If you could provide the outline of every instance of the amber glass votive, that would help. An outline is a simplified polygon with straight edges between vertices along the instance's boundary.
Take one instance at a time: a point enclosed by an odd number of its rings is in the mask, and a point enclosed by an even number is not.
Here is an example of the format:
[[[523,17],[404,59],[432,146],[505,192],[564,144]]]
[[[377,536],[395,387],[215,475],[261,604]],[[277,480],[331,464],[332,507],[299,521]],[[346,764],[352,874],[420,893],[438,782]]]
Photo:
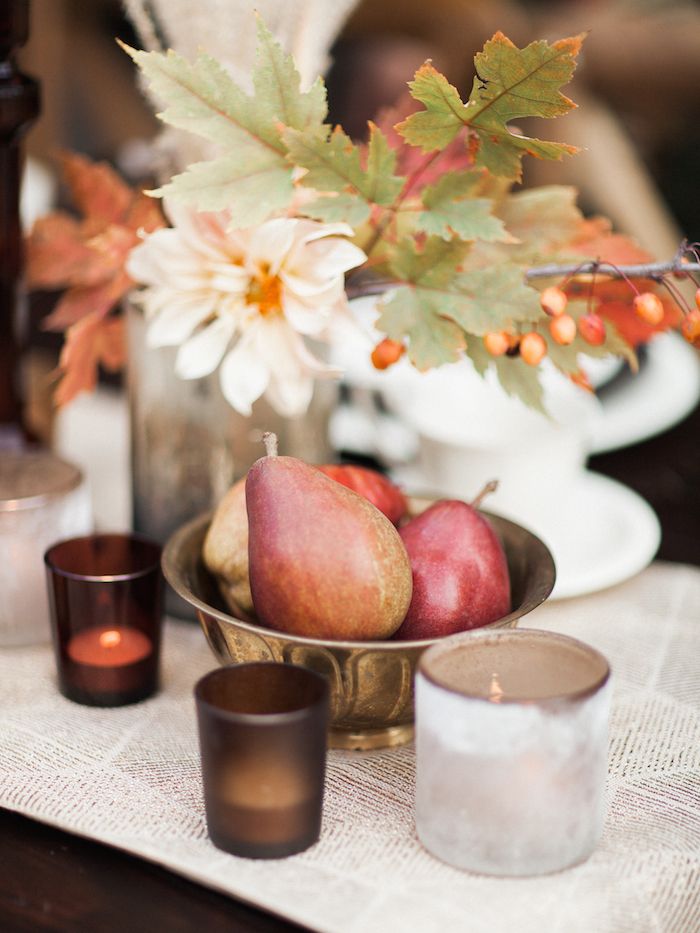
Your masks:
[[[296,665],[263,662],[228,666],[209,673],[195,687],[206,814],[210,838],[217,847],[236,855],[252,858],[281,858],[303,851],[316,841],[320,834],[329,714],[329,688],[323,676]]]
[[[45,554],[50,612],[60,691],[69,699],[92,706],[117,706],[139,701],[153,694],[158,686],[163,584],[160,568],[161,547],[149,539],[127,534],[96,534],[57,542]]]
[[[600,838],[603,825],[609,713],[611,692],[608,664],[604,657],[588,645],[567,636],[542,631],[522,629],[517,631],[478,631],[443,639],[421,655],[416,681],[416,822],[419,839],[431,853],[456,867],[487,874],[509,876],[537,875],[561,870],[588,858]]]

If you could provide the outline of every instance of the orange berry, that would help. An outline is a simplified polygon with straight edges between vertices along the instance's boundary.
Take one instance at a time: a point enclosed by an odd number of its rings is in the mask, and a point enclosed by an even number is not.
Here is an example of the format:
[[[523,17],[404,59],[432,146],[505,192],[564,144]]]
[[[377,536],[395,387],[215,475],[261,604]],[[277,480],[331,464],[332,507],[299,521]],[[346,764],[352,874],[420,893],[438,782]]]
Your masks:
[[[494,356],[500,356],[506,353],[510,346],[510,342],[509,335],[503,331],[498,332],[491,332],[486,334],[483,339],[485,347],[490,354]]]
[[[550,321],[549,326],[550,333],[555,342],[561,345],[567,345],[572,343],[575,338],[577,330],[576,323],[573,317],[568,314],[563,314]]]
[[[534,366],[538,365],[547,353],[547,347],[544,338],[539,334],[535,332],[529,332],[522,337],[520,341],[520,354],[523,360],[529,365]]]
[[[700,309],[695,309],[686,314],[680,326],[681,333],[685,339],[695,347],[700,347]]]
[[[649,325],[656,326],[663,320],[664,314],[664,310],[663,305],[660,299],[656,294],[649,292],[644,292],[635,297],[633,303],[635,311],[638,317]]]
[[[700,287],[696,289],[695,296],[695,303],[698,309],[700,309]]]
[[[588,313],[579,318],[578,325],[578,329],[583,339],[590,344],[594,346],[598,346],[604,343],[606,334],[605,325],[601,317],[594,313]]]
[[[401,343],[385,337],[380,343],[376,345],[371,354],[371,359],[375,368],[379,370],[385,370],[398,361],[405,351],[405,346]]]
[[[553,317],[557,317],[563,313],[568,303],[568,297],[564,291],[560,288],[555,286],[550,286],[543,291],[540,296],[540,304],[545,313]]]
[[[569,374],[569,378],[574,384],[587,391],[593,394],[593,388],[586,374],[581,370]]]

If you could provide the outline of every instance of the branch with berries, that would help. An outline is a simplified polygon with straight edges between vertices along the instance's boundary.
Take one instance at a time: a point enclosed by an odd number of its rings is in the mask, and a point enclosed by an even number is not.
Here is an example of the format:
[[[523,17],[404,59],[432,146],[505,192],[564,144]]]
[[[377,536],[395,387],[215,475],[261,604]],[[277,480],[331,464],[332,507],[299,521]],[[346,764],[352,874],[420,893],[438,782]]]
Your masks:
[[[590,347],[600,347],[606,340],[605,321],[591,308],[598,289],[604,281],[618,280],[627,284],[632,296],[632,306],[638,319],[653,328],[659,327],[665,318],[665,307],[658,294],[638,287],[635,281],[652,282],[665,288],[682,315],[678,329],[686,340],[694,346],[700,347],[700,263],[699,244],[689,244],[684,241],[673,258],[665,261],[647,262],[620,265],[601,259],[586,260],[580,263],[549,263],[524,270],[524,277],[527,282],[559,278],[559,284],[546,286],[539,294],[540,307],[549,320],[546,325],[552,341],[561,346],[571,345],[578,334]],[[545,337],[535,329],[520,333],[514,327],[513,331],[503,330],[489,332],[483,335],[483,344],[490,357],[518,357],[532,366],[538,365],[548,352]],[[386,369],[403,355],[404,347],[400,342],[385,338],[374,349],[371,360],[377,369]],[[353,297],[384,294],[399,283],[388,280],[364,280],[350,286],[348,292]],[[674,280],[692,280],[695,286],[695,307],[691,307]],[[584,299],[587,303],[586,313],[576,319],[567,312],[570,299]]]

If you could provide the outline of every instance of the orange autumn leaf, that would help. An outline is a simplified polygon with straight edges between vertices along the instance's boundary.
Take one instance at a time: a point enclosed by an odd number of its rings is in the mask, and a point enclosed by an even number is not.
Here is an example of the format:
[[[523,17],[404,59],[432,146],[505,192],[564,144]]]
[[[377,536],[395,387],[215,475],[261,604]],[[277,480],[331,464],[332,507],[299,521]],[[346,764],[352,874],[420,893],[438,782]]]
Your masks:
[[[64,331],[89,314],[104,316],[108,314],[133,285],[132,281],[124,271],[120,271],[106,281],[93,285],[75,286],[67,290],[58,301],[50,315],[45,318],[42,325],[45,329],[55,331]]]
[[[38,219],[35,223],[27,243],[26,258],[26,277],[30,288],[52,289],[75,285],[88,285],[98,283],[104,276],[101,257],[93,251],[84,237],[80,221],[64,213],[56,212]]]
[[[634,347],[646,342],[655,334],[677,326],[680,320],[681,313],[676,303],[651,280],[635,279],[634,283],[639,292],[650,291],[658,295],[664,307],[664,317],[658,325],[651,325],[641,320],[634,310],[633,303],[636,293],[624,279],[612,279],[602,275],[594,279],[587,275],[584,280],[571,279],[566,288],[567,294],[573,298],[587,299],[592,289],[594,299],[597,303],[596,312],[613,324],[624,340]],[[610,222],[604,218],[596,217],[581,222],[575,238],[569,245],[571,250],[583,258],[596,259],[620,265],[629,265],[645,263],[654,260],[652,256],[627,236],[612,233]]]
[[[139,241],[140,231],[151,232],[165,225],[158,203],[128,187],[107,163],[93,163],[80,155],[66,154],[61,158],[62,170],[74,201],[83,216],[78,220],[60,211],[37,220],[26,243],[27,282],[30,288],[68,289],[44,324],[47,329],[63,330],[88,313],[108,314],[133,284],[123,269],[130,251]]]
[[[30,288],[67,289],[42,324],[45,329],[66,332],[66,340],[59,365],[64,374],[55,395],[58,405],[65,404],[81,391],[94,387],[99,361],[108,368],[121,368],[124,358],[121,324],[108,316],[134,284],[124,269],[130,252],[139,243],[141,232],[149,233],[165,225],[159,203],[126,185],[108,164],[94,162],[75,154],[64,154],[61,158],[62,170],[74,203],[83,217],[77,219],[64,212],[56,212],[38,220],[27,238],[26,249],[27,282]]]
[[[61,379],[55,393],[55,403],[60,406],[66,404],[83,391],[92,391],[96,385],[99,365],[110,371],[118,371],[125,363],[125,343],[123,319],[115,317],[103,317],[96,312],[84,317],[66,331],[66,340],[59,359],[59,369],[61,373]]]
[[[63,153],[60,158],[62,173],[68,187],[77,210],[98,230],[111,223],[119,223],[123,221],[134,199],[134,192],[106,162],[95,163],[80,155],[73,153]]]

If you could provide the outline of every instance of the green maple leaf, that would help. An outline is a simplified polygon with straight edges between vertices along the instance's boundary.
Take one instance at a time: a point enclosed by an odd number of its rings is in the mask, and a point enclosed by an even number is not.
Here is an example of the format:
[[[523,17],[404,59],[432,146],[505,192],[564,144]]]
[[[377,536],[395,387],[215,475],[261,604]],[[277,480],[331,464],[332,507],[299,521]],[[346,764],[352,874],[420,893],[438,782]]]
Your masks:
[[[284,52],[260,17],[257,17],[257,46],[256,63],[253,73],[253,81],[256,105],[266,113],[273,114],[276,121],[300,131],[320,132],[327,114],[326,89],[322,79],[318,78],[307,92],[302,93],[300,78],[292,56]]]
[[[462,172],[446,174],[435,184],[425,188],[421,195],[425,210],[419,214],[416,223],[418,229],[430,234],[434,234],[448,240],[455,234],[465,240],[475,240],[511,242],[512,238],[499,218],[492,215],[493,203],[490,199],[471,196],[481,181],[481,173]]]
[[[393,291],[381,305],[382,310],[376,326],[393,339],[402,342],[408,339],[408,355],[414,366],[420,371],[425,371],[434,367],[458,360],[466,345],[466,337],[462,329],[441,314],[440,302],[433,300],[423,292],[404,286]]]
[[[526,154],[545,159],[557,159],[577,151],[575,147],[515,135],[508,127],[509,122],[517,118],[536,117],[551,118],[565,113],[575,105],[558,90],[571,79],[582,40],[581,36],[561,40],[551,45],[541,39],[520,50],[499,31],[475,58],[476,74],[468,103],[464,103],[456,89],[428,62],[422,66],[409,86],[413,97],[423,103],[426,109],[410,116],[396,128],[408,143],[418,146],[426,152],[442,149],[452,141],[463,126],[468,126],[478,138],[476,162],[498,176],[520,180],[522,156]]]
[[[533,260],[539,256],[547,256],[556,248],[571,241],[578,232],[584,218],[576,204],[577,192],[574,187],[551,185],[526,190],[510,195],[499,204],[497,213],[509,231],[521,244],[518,248],[518,256]]]
[[[399,242],[395,253],[391,260],[389,268],[396,281],[428,289],[433,289],[440,293],[448,294],[451,284],[470,251],[470,244],[457,240],[445,241],[438,237],[428,237],[423,244],[418,244],[412,236],[406,236]]]
[[[518,398],[526,405],[548,416],[544,401],[544,395],[537,368],[528,365],[518,358],[502,357],[494,357],[489,354],[480,340],[472,340],[468,342],[467,353],[478,373],[484,376],[489,369],[495,370],[499,382],[507,394]]]
[[[397,341],[408,341],[409,358],[420,371],[457,360],[466,345],[466,336],[461,327],[454,322],[449,314],[450,301],[455,297],[448,290],[458,267],[463,262],[470,248],[468,244],[458,240],[446,241],[436,237],[429,237],[421,249],[411,237],[407,237],[399,243],[389,265],[390,274],[403,285],[390,292],[381,304],[382,311],[377,323],[378,328]]]
[[[482,336],[492,331],[511,330],[515,324],[536,321],[542,316],[538,292],[525,283],[522,268],[509,262],[495,266],[467,271],[456,276],[454,286],[461,298],[456,308],[450,311],[452,318],[471,334]]]
[[[420,370],[456,360],[471,336],[514,327],[514,323],[537,320],[541,315],[538,292],[524,284],[522,268],[507,263],[494,268],[459,271],[467,259],[470,245],[456,239],[445,241],[437,237],[429,237],[421,248],[410,236],[401,241],[389,265],[390,274],[399,285],[385,301],[377,326],[393,339],[401,341],[408,340],[410,358]]]
[[[369,217],[373,205],[392,206],[405,183],[405,179],[394,175],[397,157],[381,131],[370,121],[370,137],[364,165],[362,151],[339,126],[328,136],[311,136],[292,128],[285,130],[284,139],[289,149],[289,158],[297,165],[307,170],[302,183],[307,187],[330,193],[329,197],[320,197],[304,207],[304,212],[321,220],[345,220],[355,227]]]
[[[318,82],[307,92],[301,94],[298,76],[290,56],[284,53],[263,24],[258,22],[258,52],[253,77],[255,96],[246,94],[215,59],[202,53],[191,63],[171,50],[166,53],[138,51],[122,46],[138,65],[155,93],[166,105],[159,117],[166,123],[196,134],[222,147],[228,153],[210,161],[197,163],[152,194],[174,197],[206,210],[230,209],[234,225],[240,227],[259,223],[276,211],[287,207],[293,197],[292,168],[286,158],[287,150],[279,132],[282,122],[308,133],[319,132],[326,112],[324,87]]]

